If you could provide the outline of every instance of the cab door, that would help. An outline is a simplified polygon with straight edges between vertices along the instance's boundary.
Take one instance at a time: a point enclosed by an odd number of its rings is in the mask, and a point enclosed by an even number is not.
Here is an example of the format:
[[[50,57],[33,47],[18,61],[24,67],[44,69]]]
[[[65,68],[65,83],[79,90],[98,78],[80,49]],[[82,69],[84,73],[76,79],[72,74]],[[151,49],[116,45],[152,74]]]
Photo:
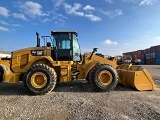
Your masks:
[[[80,55],[81,55],[80,47],[78,42],[77,35],[73,34],[73,61],[81,61]]]
[[[71,44],[71,40],[67,39],[65,40],[60,40],[59,43],[57,53],[57,59],[60,61],[71,61],[73,59],[72,56]]]

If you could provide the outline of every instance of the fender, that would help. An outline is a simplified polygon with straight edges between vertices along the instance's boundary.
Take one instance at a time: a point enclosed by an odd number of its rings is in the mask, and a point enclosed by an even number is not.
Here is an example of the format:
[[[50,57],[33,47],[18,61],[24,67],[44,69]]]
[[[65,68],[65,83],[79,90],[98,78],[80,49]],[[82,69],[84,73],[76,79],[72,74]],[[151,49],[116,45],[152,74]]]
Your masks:
[[[15,69],[12,68],[12,71],[20,73],[24,73],[34,64],[38,61],[45,60],[49,61],[51,64],[54,63],[56,63],[56,61],[55,61],[49,56],[36,56],[34,59],[30,60],[29,61],[27,65],[22,69],[18,68],[18,69],[13,68]]]
[[[92,62],[88,65],[84,65],[83,67],[85,71],[84,70],[85,75],[84,78],[86,78],[90,70],[100,62]]]
[[[29,68],[28,69],[34,64],[38,61],[44,60],[48,60],[52,65],[53,62],[57,62],[55,61],[49,56],[39,56],[41,57],[37,57],[29,62],[25,68]]]

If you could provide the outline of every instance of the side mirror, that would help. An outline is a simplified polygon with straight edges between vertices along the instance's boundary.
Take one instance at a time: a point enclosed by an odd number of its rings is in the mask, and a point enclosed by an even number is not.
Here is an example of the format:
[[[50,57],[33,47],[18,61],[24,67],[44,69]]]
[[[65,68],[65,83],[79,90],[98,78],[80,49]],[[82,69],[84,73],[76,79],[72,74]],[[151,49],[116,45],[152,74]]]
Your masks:
[[[93,48],[93,53],[97,52],[97,49],[99,48]]]
[[[91,59],[94,53],[98,51],[96,50],[99,48],[93,48],[93,50],[90,57],[88,58]]]

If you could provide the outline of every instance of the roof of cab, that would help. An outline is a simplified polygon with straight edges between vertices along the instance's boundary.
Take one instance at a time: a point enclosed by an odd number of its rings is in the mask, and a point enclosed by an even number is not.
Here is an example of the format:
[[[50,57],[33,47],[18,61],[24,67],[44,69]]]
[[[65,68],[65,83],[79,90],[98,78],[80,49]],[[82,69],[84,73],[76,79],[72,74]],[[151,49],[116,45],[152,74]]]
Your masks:
[[[78,33],[76,31],[70,30],[52,30],[51,33]]]

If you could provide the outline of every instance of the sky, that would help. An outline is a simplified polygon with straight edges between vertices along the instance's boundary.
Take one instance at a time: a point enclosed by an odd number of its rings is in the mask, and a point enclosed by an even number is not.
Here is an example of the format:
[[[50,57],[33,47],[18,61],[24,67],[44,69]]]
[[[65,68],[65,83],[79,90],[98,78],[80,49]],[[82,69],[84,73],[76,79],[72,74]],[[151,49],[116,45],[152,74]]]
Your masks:
[[[82,53],[87,52],[91,52],[93,48],[98,48],[98,53],[111,56],[120,55],[125,52],[129,52],[148,48],[151,46],[160,45],[160,6],[160,0],[27,0],[0,0],[0,49],[7,51],[14,51],[23,48],[36,46],[36,32],[38,32],[41,36],[46,35],[50,36],[52,30],[75,30],[78,34],[78,38]]]

